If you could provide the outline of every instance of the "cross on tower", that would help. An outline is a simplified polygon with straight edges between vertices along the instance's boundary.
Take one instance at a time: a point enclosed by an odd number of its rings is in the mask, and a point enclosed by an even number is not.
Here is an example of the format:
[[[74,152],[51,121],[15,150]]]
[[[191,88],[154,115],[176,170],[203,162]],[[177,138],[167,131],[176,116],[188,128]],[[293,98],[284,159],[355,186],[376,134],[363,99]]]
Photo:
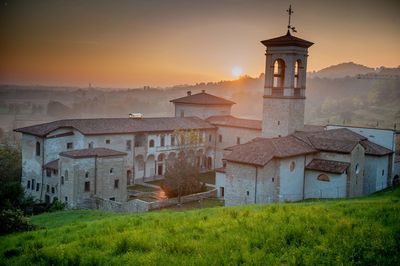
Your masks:
[[[292,32],[297,32],[294,26],[293,28],[291,25],[291,15],[294,13],[291,7],[291,5],[290,5],[288,10],[285,11],[287,12],[289,16],[288,20],[288,24],[287,29],[288,27],[288,32],[290,35],[290,30],[292,30]]]

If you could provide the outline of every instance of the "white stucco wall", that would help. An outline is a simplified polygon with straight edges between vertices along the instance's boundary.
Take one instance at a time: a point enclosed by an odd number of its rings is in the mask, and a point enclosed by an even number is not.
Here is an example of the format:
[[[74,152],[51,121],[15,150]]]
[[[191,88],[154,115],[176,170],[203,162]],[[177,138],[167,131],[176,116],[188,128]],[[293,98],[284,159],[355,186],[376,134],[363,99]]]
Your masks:
[[[305,164],[304,166],[305,160],[305,156],[298,156],[290,158],[282,159],[280,161],[280,200],[285,201],[297,201],[303,199],[304,172]],[[290,166],[293,162],[295,166],[292,172],[290,169]]]
[[[201,105],[191,104],[175,103],[175,117],[181,117],[181,113],[183,110],[184,114],[184,117],[189,117],[196,116],[200,118],[205,119],[211,116],[230,115],[231,113],[231,106],[229,105]]]
[[[306,170],[305,175],[305,192],[304,194],[305,198],[346,198],[346,189],[347,177],[346,173],[340,174],[327,173],[323,173],[318,171]],[[329,182],[325,181],[321,181],[316,178],[321,174],[326,174],[329,178]]]
[[[366,195],[383,189],[387,187],[388,182],[389,160],[389,156],[368,156],[368,154],[365,158],[365,172],[363,188],[363,194]]]

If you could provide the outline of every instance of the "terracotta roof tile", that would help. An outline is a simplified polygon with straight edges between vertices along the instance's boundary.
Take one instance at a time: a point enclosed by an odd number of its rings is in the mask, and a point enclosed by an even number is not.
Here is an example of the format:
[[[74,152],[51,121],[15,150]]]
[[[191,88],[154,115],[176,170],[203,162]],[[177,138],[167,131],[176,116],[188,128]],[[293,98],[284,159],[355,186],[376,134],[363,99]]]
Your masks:
[[[313,159],[306,167],[307,170],[313,170],[327,172],[332,173],[341,174],[346,171],[346,170],[350,165],[350,163],[337,161],[318,159]]]
[[[68,157],[77,159],[78,158],[100,157],[124,156],[128,154],[127,153],[114,150],[105,148],[90,148],[88,149],[84,149],[74,150],[63,152],[60,153],[60,156]]]
[[[44,165],[43,168],[48,169],[58,170],[58,165],[59,159],[58,159],[51,161]]]
[[[170,102],[177,103],[195,104],[204,105],[231,105],[235,104],[234,102],[227,100],[223,98],[212,95],[205,92],[201,92],[201,93],[190,95],[184,97],[171,100]]]
[[[288,137],[274,138],[257,138],[249,142],[244,144],[231,147],[232,152],[223,158],[228,161],[254,165],[263,166],[267,163],[274,158],[282,158],[300,155],[303,154],[308,154],[316,152],[316,150],[302,141],[292,136],[286,136]]]
[[[381,156],[388,155],[393,153],[391,150],[374,143],[367,140],[364,140],[360,142],[363,147],[364,147],[365,151],[366,154],[369,155]]]
[[[85,135],[120,134],[124,134],[142,132],[172,131],[176,129],[211,129],[216,127],[201,119],[196,117],[164,117],[160,118],[144,118],[140,119],[124,118],[109,118],[87,119],[76,119],[60,120],[48,123],[15,129],[15,131],[42,137],[59,128],[73,128]]]
[[[223,126],[240,128],[244,128],[257,130],[261,131],[262,127],[262,122],[261,120],[257,120],[238,118],[235,117],[230,115],[225,115],[227,116],[212,116],[206,119],[206,121],[214,125],[219,126]]]

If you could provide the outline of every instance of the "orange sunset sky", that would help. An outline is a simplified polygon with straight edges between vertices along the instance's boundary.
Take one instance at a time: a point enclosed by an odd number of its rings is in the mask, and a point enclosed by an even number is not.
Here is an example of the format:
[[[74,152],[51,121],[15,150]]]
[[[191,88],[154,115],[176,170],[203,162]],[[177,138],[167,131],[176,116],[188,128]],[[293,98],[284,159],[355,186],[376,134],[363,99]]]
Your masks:
[[[232,69],[242,69],[243,73],[255,77],[264,71],[265,49],[259,41],[286,34],[287,18],[286,10],[291,3],[294,10],[292,21],[298,32],[295,36],[309,40],[316,44],[309,49],[308,71],[317,70],[335,64],[351,61],[373,67],[385,66],[396,67],[400,64],[400,1],[356,1],[352,0],[320,1],[219,0],[197,0],[89,1],[62,0],[36,1],[6,1],[0,0],[0,83],[85,86],[91,83],[95,86],[116,87],[166,86],[180,84],[234,79]]]

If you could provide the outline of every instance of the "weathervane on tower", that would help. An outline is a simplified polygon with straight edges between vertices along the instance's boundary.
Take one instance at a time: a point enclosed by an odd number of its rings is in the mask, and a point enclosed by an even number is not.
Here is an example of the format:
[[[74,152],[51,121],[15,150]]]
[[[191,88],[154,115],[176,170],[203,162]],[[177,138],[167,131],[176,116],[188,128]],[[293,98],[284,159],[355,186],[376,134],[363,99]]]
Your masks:
[[[297,31],[294,26],[293,28],[291,25],[291,15],[294,13],[291,7],[291,5],[290,5],[288,10],[285,11],[287,12],[289,16],[288,20],[289,18],[287,29],[288,27],[288,34],[290,34],[290,30],[292,30],[293,33],[297,32]]]

